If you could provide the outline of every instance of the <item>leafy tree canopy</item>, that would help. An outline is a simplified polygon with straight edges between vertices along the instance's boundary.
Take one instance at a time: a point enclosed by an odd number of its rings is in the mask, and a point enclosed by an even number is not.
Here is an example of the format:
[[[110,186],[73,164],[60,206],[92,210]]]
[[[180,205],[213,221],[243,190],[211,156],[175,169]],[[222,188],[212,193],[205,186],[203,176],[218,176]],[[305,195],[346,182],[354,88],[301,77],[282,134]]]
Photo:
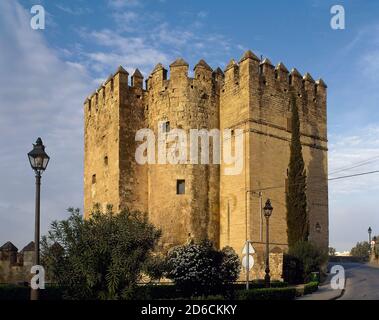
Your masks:
[[[355,247],[352,248],[350,253],[353,257],[354,256],[362,258],[367,259],[369,258],[370,248],[370,244],[366,241],[362,241],[364,242],[358,242]]]
[[[48,278],[64,288],[65,299],[125,299],[130,298],[141,274],[142,267],[156,244],[160,236],[160,231],[148,222],[146,216],[136,211],[124,211],[115,215],[109,207],[106,212],[101,212],[97,206],[90,219],[84,221],[78,209],[69,208],[70,217],[66,220],[52,222],[48,236],[44,236],[41,243],[42,247],[42,261],[47,270]]]

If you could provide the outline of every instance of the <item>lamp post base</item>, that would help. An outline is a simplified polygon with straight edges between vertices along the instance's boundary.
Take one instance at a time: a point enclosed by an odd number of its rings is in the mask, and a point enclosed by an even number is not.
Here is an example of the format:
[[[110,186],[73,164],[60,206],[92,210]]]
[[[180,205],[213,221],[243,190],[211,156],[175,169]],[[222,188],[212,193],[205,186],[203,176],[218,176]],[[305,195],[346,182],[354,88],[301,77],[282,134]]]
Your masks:
[[[266,288],[270,288],[271,284],[270,286],[271,279],[270,281],[270,276],[267,272],[264,279],[265,285]]]
[[[33,300],[39,300],[39,290],[31,289],[31,294],[30,299]]]

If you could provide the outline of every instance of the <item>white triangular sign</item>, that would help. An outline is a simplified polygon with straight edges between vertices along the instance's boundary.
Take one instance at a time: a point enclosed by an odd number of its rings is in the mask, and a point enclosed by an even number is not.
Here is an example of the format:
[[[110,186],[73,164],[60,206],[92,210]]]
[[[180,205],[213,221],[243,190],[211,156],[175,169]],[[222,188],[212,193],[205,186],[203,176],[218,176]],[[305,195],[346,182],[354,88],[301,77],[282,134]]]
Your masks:
[[[249,254],[254,254],[255,252],[254,248],[253,247],[249,241],[248,243],[246,243],[243,249],[242,254],[245,255],[247,254],[247,244],[249,247]]]

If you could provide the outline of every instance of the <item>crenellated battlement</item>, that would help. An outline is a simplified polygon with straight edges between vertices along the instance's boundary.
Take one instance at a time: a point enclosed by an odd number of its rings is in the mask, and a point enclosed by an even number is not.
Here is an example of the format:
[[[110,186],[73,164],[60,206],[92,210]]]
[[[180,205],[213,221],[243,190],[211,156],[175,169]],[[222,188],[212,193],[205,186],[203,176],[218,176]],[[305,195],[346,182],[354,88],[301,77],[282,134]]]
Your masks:
[[[248,50],[242,57],[238,64],[234,59],[229,62],[224,71],[225,73],[225,87],[232,87],[239,86],[243,79],[247,80],[246,76],[247,72],[251,81],[251,85],[256,86],[267,86],[269,91],[273,87],[285,89],[294,91],[295,92],[301,95],[302,91],[307,93],[310,96],[314,96],[317,94],[325,94],[326,85],[321,79],[316,82],[308,72],[302,76],[298,70],[294,68],[289,72],[286,66],[281,62],[274,66],[271,61],[267,58],[261,61],[252,51]],[[249,68],[243,68],[244,64],[249,64]]]
[[[106,108],[106,105],[111,104],[120,100],[122,94],[124,96],[126,95],[139,100],[143,94],[144,89],[143,88],[144,78],[139,69],[135,69],[135,70],[129,81],[129,73],[121,66],[119,66],[114,74],[110,74],[106,80],[102,83],[99,86],[94,92],[87,97],[84,103],[86,118],[90,119],[92,115]]]
[[[231,89],[238,89],[238,86],[245,81],[249,81],[250,85],[255,86],[259,86],[262,90],[276,88],[286,92],[291,90],[301,96],[303,96],[305,92],[310,101],[315,101],[318,95],[325,95],[327,87],[322,79],[315,81],[308,72],[302,75],[295,67],[289,72],[286,66],[280,61],[275,67],[267,57],[261,61],[251,50],[247,50],[243,55],[238,63],[232,58],[223,71],[218,67],[215,71],[202,59],[194,66],[194,78],[188,76],[189,65],[184,59],[179,58],[169,65],[169,71],[159,62],[145,81],[145,88],[143,88],[144,78],[140,71],[137,68],[129,81],[129,73],[120,65],[115,73],[110,75],[85,101],[85,105],[89,112],[96,111],[110,100],[114,98],[115,90],[118,95],[120,85],[127,92],[133,94],[138,88],[146,91],[153,90],[161,91],[170,86],[177,87],[193,85],[199,82],[206,84],[212,83],[218,94],[220,90]]]
[[[268,58],[259,58],[249,49],[239,60],[231,59],[223,70],[219,67],[212,68],[203,58],[192,67],[182,58],[177,59],[167,66],[158,63],[146,78],[137,68],[129,74],[121,65],[85,100],[85,158],[84,162],[85,216],[89,215],[94,203],[99,203],[104,207],[111,203],[117,211],[125,208],[147,212],[150,221],[162,230],[162,245],[164,249],[186,242],[188,238],[199,239],[207,238],[221,246],[230,245],[240,253],[247,236],[253,241],[259,255],[262,234],[259,214],[258,201],[246,201],[247,190],[264,190],[264,197],[274,200],[276,213],[272,220],[272,241],[279,246],[274,250],[286,250],[287,239],[285,205],[285,187],[272,189],[266,187],[285,185],[289,160],[291,133],[291,96],[295,96],[299,111],[301,140],[308,179],[308,190],[318,190],[307,195],[309,203],[311,237],[327,249],[327,144],[326,109],[327,87],[322,79],[315,80],[309,72],[302,74],[295,68],[290,69],[282,62],[275,64]],[[152,164],[138,165],[134,155],[141,143],[135,140],[137,131],[146,128],[151,130],[155,137],[159,137],[160,130],[170,131],[175,128],[206,130],[242,129],[244,141],[243,171],[235,176],[224,176],[224,164],[194,165]],[[316,223],[322,226],[323,232],[313,232]],[[178,185],[185,185],[184,194],[179,193]],[[250,212],[249,219],[245,215]]]

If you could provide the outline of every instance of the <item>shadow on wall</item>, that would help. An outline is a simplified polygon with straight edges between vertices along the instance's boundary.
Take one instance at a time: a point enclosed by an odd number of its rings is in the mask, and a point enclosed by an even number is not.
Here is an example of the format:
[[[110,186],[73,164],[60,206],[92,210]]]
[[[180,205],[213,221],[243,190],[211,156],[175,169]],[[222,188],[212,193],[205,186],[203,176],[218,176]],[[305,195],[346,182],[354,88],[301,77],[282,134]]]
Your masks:
[[[310,123],[312,127],[311,132],[312,145],[309,146],[310,152],[310,160],[307,169],[307,197],[309,217],[309,228],[310,240],[313,240],[324,248],[328,248],[328,183],[327,160],[327,152],[320,144],[319,138],[327,138],[325,137],[320,137],[320,131],[316,121],[322,116],[322,110],[318,107],[316,107],[316,115],[315,119],[308,119],[308,123]],[[309,116],[309,110],[305,110],[303,105],[303,111],[306,116]]]

